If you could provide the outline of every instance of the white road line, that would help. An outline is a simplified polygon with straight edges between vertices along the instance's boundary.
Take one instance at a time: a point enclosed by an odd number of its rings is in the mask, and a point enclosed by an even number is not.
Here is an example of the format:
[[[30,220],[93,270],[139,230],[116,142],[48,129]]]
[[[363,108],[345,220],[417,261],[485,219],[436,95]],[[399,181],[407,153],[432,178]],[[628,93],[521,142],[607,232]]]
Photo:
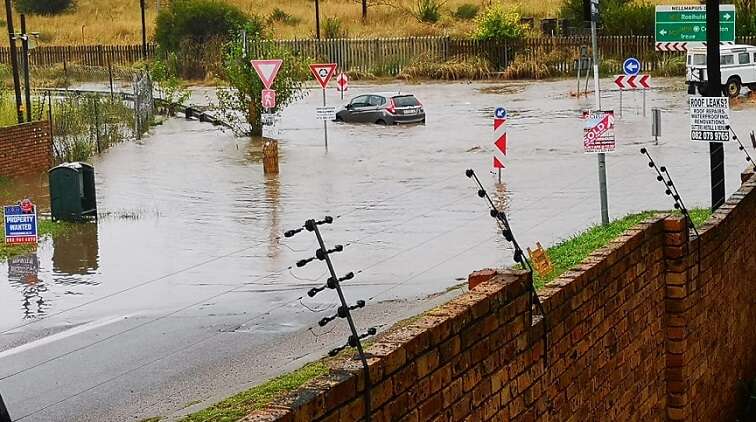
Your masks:
[[[5,358],[20,353],[70,337],[81,334],[88,331],[108,325],[127,319],[129,315],[124,315],[102,320],[94,321],[45,337],[39,339],[7,350],[0,352],[0,359]]]

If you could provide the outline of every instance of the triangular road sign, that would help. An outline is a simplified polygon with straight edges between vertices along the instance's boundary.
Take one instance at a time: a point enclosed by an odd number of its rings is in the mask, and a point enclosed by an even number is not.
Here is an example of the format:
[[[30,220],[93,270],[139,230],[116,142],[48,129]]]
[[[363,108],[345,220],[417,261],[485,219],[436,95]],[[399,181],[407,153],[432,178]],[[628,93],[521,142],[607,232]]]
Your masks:
[[[498,169],[505,168],[504,164],[496,157],[493,157],[493,164],[494,168]]]
[[[270,89],[282,64],[282,59],[274,59],[272,60],[251,60],[251,63],[266,89]]]
[[[314,76],[323,89],[325,89],[328,83],[333,76],[334,75],[337,64],[333,63],[326,64],[311,64],[310,67],[311,72]]]

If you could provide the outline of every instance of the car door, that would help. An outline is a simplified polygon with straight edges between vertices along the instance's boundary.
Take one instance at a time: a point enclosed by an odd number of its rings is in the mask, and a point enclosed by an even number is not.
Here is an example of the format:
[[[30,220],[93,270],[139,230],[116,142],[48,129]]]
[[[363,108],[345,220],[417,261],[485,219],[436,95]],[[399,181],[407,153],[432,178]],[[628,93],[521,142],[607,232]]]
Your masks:
[[[347,121],[354,122],[363,122],[367,121],[365,114],[368,108],[370,107],[369,102],[369,95],[364,95],[353,98],[350,103],[348,109],[348,114],[347,112],[348,119],[344,119]]]
[[[374,95],[369,96],[369,106],[366,110],[365,116],[366,122],[374,123],[380,120],[384,120],[383,112],[382,111],[382,106],[387,102],[382,96]]]
[[[742,84],[747,85],[754,82],[756,75],[754,71],[754,66],[751,60],[751,54],[748,52],[742,52],[737,55],[739,68],[739,75],[741,79]]]

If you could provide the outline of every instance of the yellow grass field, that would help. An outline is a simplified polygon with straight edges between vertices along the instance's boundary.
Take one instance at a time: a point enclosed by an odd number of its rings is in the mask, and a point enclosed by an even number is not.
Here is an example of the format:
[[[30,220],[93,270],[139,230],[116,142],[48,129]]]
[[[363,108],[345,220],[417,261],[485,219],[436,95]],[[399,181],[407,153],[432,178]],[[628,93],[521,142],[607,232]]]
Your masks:
[[[459,5],[469,3],[478,5],[483,8],[493,0],[443,0],[442,17],[437,24],[420,23],[410,11],[417,7],[418,0],[369,0],[368,23],[362,24],[360,0],[320,0],[321,23],[328,17],[338,17],[348,37],[381,37],[444,35],[465,35],[472,29],[472,22],[458,20],[452,15]],[[28,18],[30,31],[41,32],[40,44],[53,45],[92,44],[128,44],[139,43],[141,35],[139,0],[76,0],[76,9],[62,15],[49,17],[33,16]],[[314,0],[225,0],[252,15],[268,18],[275,9],[279,9],[292,16],[295,22],[286,23],[274,22],[269,25],[270,35],[275,38],[310,38],[315,35]],[[504,4],[519,8],[523,16],[544,17],[556,17],[562,0],[501,0]],[[148,38],[153,34],[158,5],[165,8],[170,0],[146,0],[147,10]],[[651,2],[676,3],[686,3],[686,0],[655,0]]]
[[[139,0],[77,0],[77,7],[71,12],[52,17],[37,16],[27,17],[29,29],[41,33],[40,44],[55,45],[84,44],[128,44],[140,42],[141,32]],[[378,36],[393,37],[411,35],[461,35],[470,31],[471,23],[455,19],[452,14],[460,4],[467,3],[482,5],[489,1],[471,0],[449,0],[444,3],[441,20],[433,25],[418,22],[408,10],[416,6],[418,0],[369,0],[368,21],[364,26],[361,21],[361,6],[358,0],[320,0],[321,22],[327,17],[338,17],[349,37]],[[315,34],[314,4],[313,0],[227,0],[249,14],[268,18],[275,9],[281,9],[299,22],[289,24],[274,22],[269,27],[271,35],[276,38],[311,38]],[[556,16],[561,0],[526,0],[519,4],[524,16]],[[157,10],[158,0],[146,0],[148,6],[147,13],[148,36],[152,36]],[[159,0],[160,6],[165,7],[169,0]],[[517,5],[514,1],[506,0],[506,4]]]

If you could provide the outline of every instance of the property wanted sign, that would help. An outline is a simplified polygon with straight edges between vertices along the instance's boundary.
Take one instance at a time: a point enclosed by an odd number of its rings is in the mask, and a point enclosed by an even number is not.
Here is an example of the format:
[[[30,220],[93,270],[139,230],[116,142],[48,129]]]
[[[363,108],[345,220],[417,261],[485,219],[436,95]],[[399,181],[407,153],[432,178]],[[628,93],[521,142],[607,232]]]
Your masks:
[[[729,97],[691,97],[689,102],[690,108],[690,119],[691,141],[698,142],[727,142],[731,140],[729,126],[730,115],[729,101]]]

